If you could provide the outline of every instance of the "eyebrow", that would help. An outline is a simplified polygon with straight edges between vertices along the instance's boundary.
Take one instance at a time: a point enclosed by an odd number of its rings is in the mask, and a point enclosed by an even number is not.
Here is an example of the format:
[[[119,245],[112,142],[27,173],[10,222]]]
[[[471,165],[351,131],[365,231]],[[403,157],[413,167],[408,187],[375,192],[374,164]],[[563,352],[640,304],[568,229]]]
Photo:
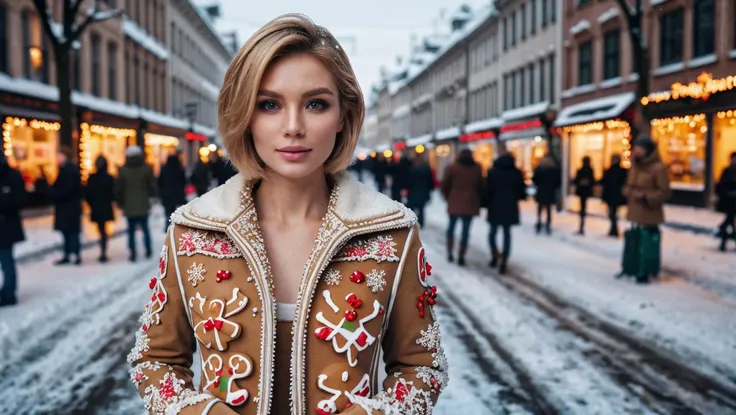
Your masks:
[[[305,98],[324,94],[331,95],[335,95],[331,89],[325,87],[321,87],[306,92],[302,94],[302,97]],[[262,89],[258,89],[258,95],[266,96],[274,98],[284,98],[281,94],[273,91]]]

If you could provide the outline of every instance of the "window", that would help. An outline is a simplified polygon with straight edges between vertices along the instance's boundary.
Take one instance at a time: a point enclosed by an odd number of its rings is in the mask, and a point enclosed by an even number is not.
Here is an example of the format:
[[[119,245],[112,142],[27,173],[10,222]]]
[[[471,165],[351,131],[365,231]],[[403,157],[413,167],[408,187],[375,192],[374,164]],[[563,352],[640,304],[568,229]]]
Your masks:
[[[604,34],[604,68],[603,79],[606,80],[618,77],[620,74],[620,29],[615,29]]]
[[[662,161],[666,166],[672,188],[703,189],[705,184],[705,180],[707,120],[705,114],[693,114],[685,121],[681,119],[656,119],[652,121],[651,138],[657,143]]]
[[[96,96],[101,96],[101,88],[100,79],[101,75],[100,70],[101,70],[100,63],[100,39],[98,35],[92,34],[90,38],[91,46],[91,66],[92,94]]]
[[[141,101],[141,106],[144,108],[150,108],[150,95],[149,72],[149,67],[147,63],[144,63],[143,68],[142,77],[143,75],[143,95]]]
[[[47,74],[47,66],[45,62],[44,40],[44,36],[39,18],[28,10],[24,10],[21,15],[21,24],[23,35],[24,76],[28,79],[44,82],[48,81]]]
[[[535,103],[535,92],[536,88],[534,87],[535,81],[534,83],[535,66],[533,62],[528,64],[527,70],[528,76],[528,103],[530,104]]]
[[[681,62],[683,54],[683,34],[684,12],[683,7],[664,14],[662,14],[660,22],[660,66],[663,66]]]
[[[77,91],[81,91],[81,52],[80,48],[72,47],[70,57],[72,60],[73,74],[72,84],[73,90]]]
[[[527,31],[527,14],[526,10],[527,10],[526,4],[522,4],[520,11],[521,23],[521,39],[522,41],[526,39]]]
[[[578,0],[578,7],[581,7],[591,2],[591,0]]]
[[[504,18],[502,22],[503,40],[503,49],[505,52],[508,48],[508,29],[507,18]]]
[[[550,23],[554,23],[556,22],[557,14],[557,0],[550,0]]]
[[[715,53],[715,25],[714,0],[699,0],[693,4],[694,9],[693,18],[693,57],[700,57]]]
[[[549,80],[550,78],[549,99],[550,104],[555,102],[556,75],[556,57],[554,53],[549,56],[549,71],[550,75]]]
[[[157,111],[159,110],[159,95],[156,87],[155,87],[157,80],[158,76],[156,67],[154,65],[152,68],[152,72],[151,77],[154,88],[152,88],[152,102],[151,109]]]
[[[592,83],[592,41],[587,41],[579,44],[578,65],[578,85],[587,85]]]
[[[0,4],[0,68],[0,72],[8,72],[8,66],[7,45],[6,43],[8,26],[6,18],[6,10],[4,5]]]
[[[515,46],[516,45],[517,37],[517,23],[516,12],[514,11],[511,16],[511,46]]]
[[[541,26],[543,29],[547,27],[548,23],[548,6],[549,0],[541,0]]]
[[[177,38],[175,35],[176,31],[176,27],[174,22],[171,22],[170,29],[170,34],[171,40],[172,50],[175,54],[178,53],[178,49]]]
[[[513,74],[510,74],[512,80],[511,83],[511,108],[516,108],[517,106],[517,77],[515,73],[511,73]]]
[[[133,101],[135,105],[139,105],[139,107],[141,103],[140,98],[140,79],[139,68],[140,70],[139,59],[135,55],[133,63],[133,75],[134,77],[132,87],[134,93],[133,96]]]
[[[530,5],[530,32],[531,36],[536,34],[537,24],[537,0],[531,0]]]
[[[539,88],[540,94],[540,101],[545,101],[546,97],[546,82],[545,63],[546,59],[541,59],[539,62],[539,76],[540,84]]]
[[[108,98],[111,100],[117,100],[117,45],[113,43],[109,43],[108,48]]]
[[[527,104],[526,100],[527,96],[526,91],[527,93],[526,76],[526,72],[525,68],[521,68],[519,71],[520,85],[520,98],[519,102],[520,106],[524,106]]]

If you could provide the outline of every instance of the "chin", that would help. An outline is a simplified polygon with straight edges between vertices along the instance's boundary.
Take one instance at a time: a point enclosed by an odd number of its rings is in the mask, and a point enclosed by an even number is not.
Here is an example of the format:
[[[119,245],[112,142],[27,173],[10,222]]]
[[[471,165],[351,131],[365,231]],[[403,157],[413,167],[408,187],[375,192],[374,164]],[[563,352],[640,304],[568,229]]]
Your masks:
[[[324,171],[323,164],[315,165],[308,163],[293,163],[287,164],[279,163],[273,166],[269,165],[268,170],[271,174],[289,180],[298,181],[317,176],[324,175]]]

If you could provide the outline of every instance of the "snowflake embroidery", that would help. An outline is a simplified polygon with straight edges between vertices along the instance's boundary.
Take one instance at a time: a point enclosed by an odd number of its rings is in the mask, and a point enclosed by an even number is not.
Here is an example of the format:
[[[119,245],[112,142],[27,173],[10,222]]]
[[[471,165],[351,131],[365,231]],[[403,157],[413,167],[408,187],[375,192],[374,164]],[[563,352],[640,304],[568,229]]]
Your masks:
[[[397,248],[392,236],[378,236],[365,240],[357,240],[346,245],[335,257],[332,261],[363,261],[371,259],[380,263],[384,261],[389,262],[397,262],[401,259],[397,255]]]
[[[195,230],[188,230],[179,237],[179,247],[177,251],[177,255],[183,255],[192,256],[196,254],[200,254],[220,259],[241,257],[242,256],[235,247],[233,243],[227,235],[220,233],[211,233]]]
[[[338,286],[342,279],[340,272],[334,269],[329,269],[323,278],[327,285],[334,286]]]
[[[188,275],[189,275],[188,279],[192,284],[193,287],[196,287],[198,283],[204,281],[204,275],[206,271],[201,263],[192,263],[192,264],[187,271]]]
[[[136,340],[134,346],[130,352],[127,357],[127,362],[131,364],[143,358],[142,353],[149,351],[149,346],[150,340],[146,332],[141,329],[136,334]]]
[[[162,365],[158,362],[153,362],[147,361],[134,366],[130,371],[130,378],[133,383],[138,387],[142,381],[149,379],[149,377],[144,374],[144,370],[156,371],[161,369]]]
[[[433,363],[432,362],[433,367],[441,371],[447,371],[447,358],[441,345],[439,323],[435,321],[432,325],[431,323],[426,330],[420,330],[420,339],[417,339],[416,343],[422,346],[432,353]]]
[[[184,407],[191,406],[209,399],[213,399],[211,395],[204,394],[200,394],[193,390],[184,387],[185,383],[184,380],[178,379],[173,372],[167,372],[159,382],[159,386],[150,385],[145,388],[143,398],[146,409],[150,412],[157,414],[178,414]]]
[[[386,285],[385,275],[385,271],[376,269],[374,269],[366,275],[367,286],[371,288],[373,293],[377,293],[379,291],[383,291]]]
[[[430,387],[432,392],[437,393],[441,392],[446,386],[449,380],[448,374],[446,372],[424,366],[416,367],[415,373],[417,378],[421,380]]]
[[[358,396],[354,397],[353,402],[363,407],[367,412],[371,413],[371,410],[376,410],[388,415],[426,415],[431,414],[433,405],[431,396],[428,391],[415,387],[413,382],[399,378],[393,387],[385,390],[371,399]]]

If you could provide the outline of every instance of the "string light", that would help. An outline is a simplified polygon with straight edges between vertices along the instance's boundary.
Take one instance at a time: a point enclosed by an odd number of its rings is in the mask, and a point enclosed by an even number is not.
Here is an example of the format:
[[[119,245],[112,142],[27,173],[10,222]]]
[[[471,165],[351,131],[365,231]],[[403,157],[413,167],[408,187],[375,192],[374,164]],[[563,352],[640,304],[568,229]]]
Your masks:
[[[615,120],[610,120],[574,125],[558,128],[558,133],[576,133],[574,134],[586,133],[594,131],[601,131],[604,129],[609,129],[609,130],[630,128],[630,124],[626,121],[613,119]]]
[[[421,154],[425,152],[425,146],[420,144],[415,147],[415,151],[417,154]]]
[[[644,107],[652,102],[657,103],[665,102],[671,99],[675,100],[683,98],[689,98],[706,100],[712,95],[718,93],[732,90],[736,85],[736,76],[729,76],[718,79],[713,79],[712,74],[704,72],[698,76],[697,81],[684,84],[677,82],[672,84],[669,91],[656,92],[651,94],[647,97],[643,97],[640,102]]]
[[[383,151],[383,154],[385,158],[391,158],[393,154],[393,151],[389,149],[387,149]]]
[[[174,147],[178,146],[180,142],[178,138],[172,136],[162,135],[150,133],[146,133],[144,136],[145,146],[151,146],[158,145],[168,147]]]
[[[31,129],[55,132],[60,130],[61,125],[57,122],[50,122],[33,119],[29,121],[24,118],[14,117],[7,117],[2,125],[3,129],[3,154],[9,159],[13,158],[12,130],[15,128],[25,128],[30,127]]]

